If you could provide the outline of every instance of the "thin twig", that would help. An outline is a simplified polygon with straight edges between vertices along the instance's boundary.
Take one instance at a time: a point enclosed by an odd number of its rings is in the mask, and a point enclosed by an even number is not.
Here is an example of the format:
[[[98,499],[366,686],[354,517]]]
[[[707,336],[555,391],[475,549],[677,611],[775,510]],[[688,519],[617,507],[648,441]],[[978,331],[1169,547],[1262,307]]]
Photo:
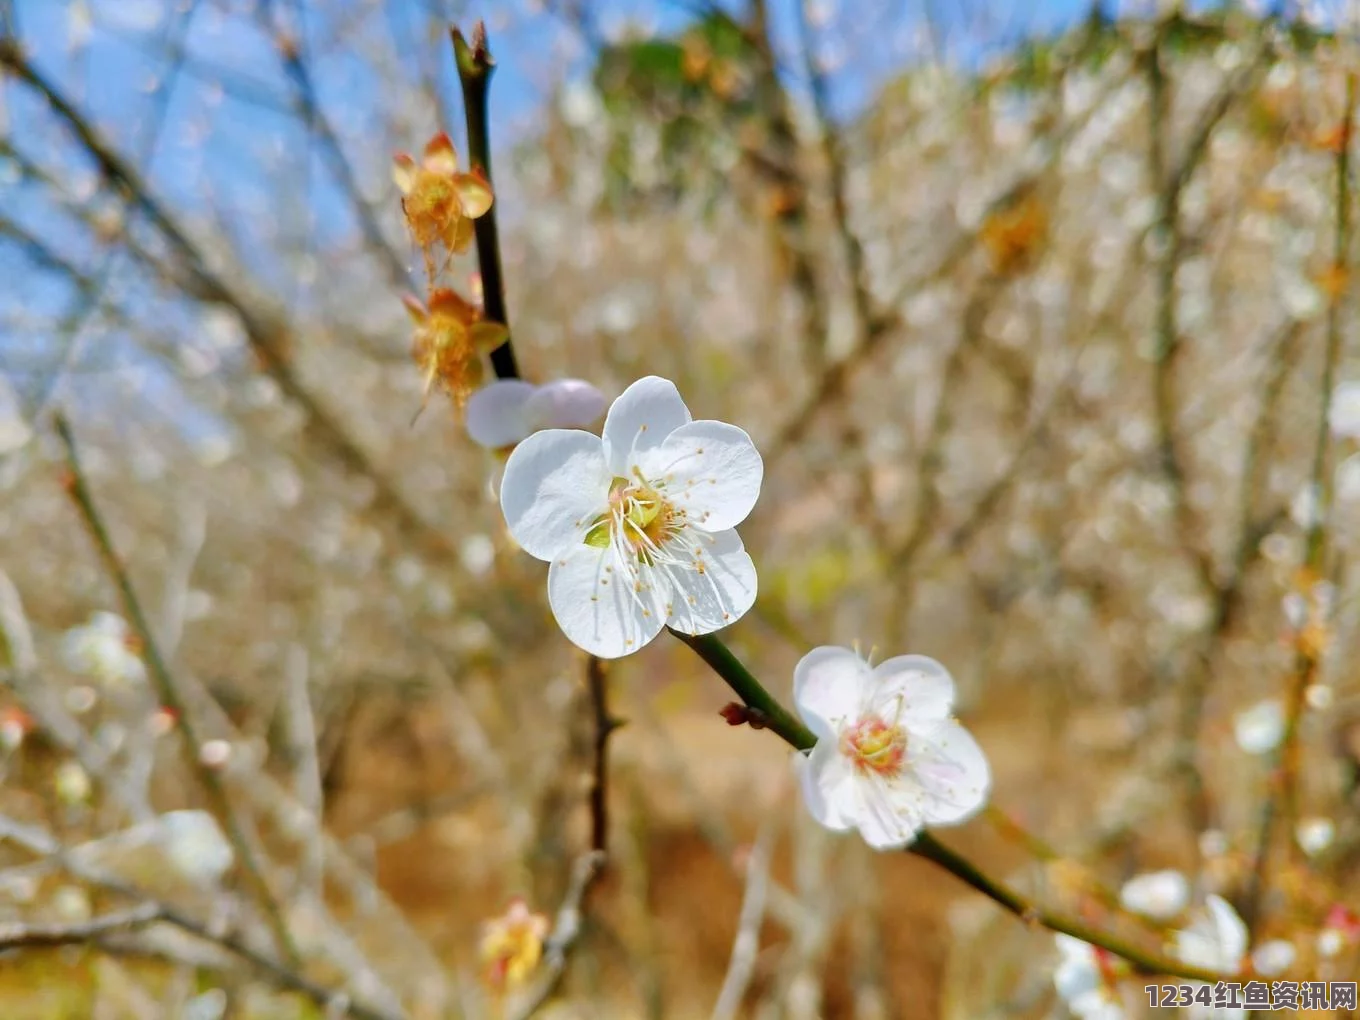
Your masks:
[[[1352,229],[1350,185],[1350,150],[1355,131],[1357,73],[1351,72],[1346,76],[1345,104],[1336,154],[1335,211],[1331,273],[1323,366],[1320,383],[1322,404],[1315,438],[1310,481],[1316,502],[1305,536],[1305,576],[1310,587],[1323,581],[1327,567],[1327,535],[1326,520],[1331,500],[1331,480],[1327,469],[1331,447],[1330,419],[1337,367],[1342,347],[1341,302],[1347,279]],[[1281,819],[1288,826],[1297,815],[1297,787],[1301,762],[1300,731],[1308,687],[1315,681],[1320,665],[1321,647],[1301,637],[1296,643],[1294,669],[1286,695],[1284,735],[1271,763],[1272,783],[1263,801],[1252,873],[1242,917],[1253,926],[1264,904],[1270,882],[1269,861],[1276,828]],[[1315,601],[1311,590],[1304,593],[1311,607]]]
[[[445,534],[426,522],[316,396],[304,384],[288,360],[286,329],[271,312],[248,301],[218,273],[214,272],[208,259],[152,192],[137,170],[101,136],[67,96],[31,63],[16,40],[0,37],[0,66],[9,70],[21,81],[45,97],[52,110],[64,121],[104,176],[133,209],[139,211],[164,238],[178,257],[174,262],[178,275],[171,276],[189,298],[228,306],[240,317],[248,343],[265,371],[275,380],[284,394],[306,414],[305,432],[326,456],[352,473],[369,479],[377,492],[370,506],[375,513],[388,515],[405,535],[446,560],[457,563],[456,552]]]
[[[39,939],[28,942],[29,947],[42,946],[41,935],[57,936],[45,945],[53,946],[92,941],[97,944],[100,936],[125,928],[163,922],[234,955],[268,978],[276,987],[303,995],[319,1007],[360,1020],[405,1020],[401,1014],[385,1012],[353,1001],[347,993],[327,988],[303,976],[291,967],[254,948],[238,935],[219,931],[173,906],[147,896],[137,887],[82,867],[65,854],[59,842],[46,830],[13,822],[0,814],[0,839],[12,840],[34,853],[51,860],[76,877],[98,888],[135,901],[137,906],[116,914],[104,915],[108,930],[95,932],[87,939],[65,938],[61,928],[71,931],[72,925],[49,925],[38,931]],[[121,925],[109,919],[122,919]]]
[[[93,943],[102,936],[144,926],[165,919],[160,904],[147,902],[128,909],[93,917],[86,921],[65,923],[46,923],[15,921],[0,921],[0,951],[34,948],[46,948]]]
[[[492,184],[491,145],[489,135],[489,86],[496,64],[490,52],[484,23],[479,21],[474,27],[470,44],[459,29],[451,28],[451,35],[456,64],[463,93],[468,138],[469,158],[472,168]],[[487,319],[509,326],[496,206],[494,200],[491,208],[473,222]],[[519,378],[519,370],[509,334],[506,341],[490,355],[491,364],[498,379]]]
[[[582,903],[587,892],[604,867],[605,855],[603,851],[593,849],[576,860],[568,888],[557,914],[552,931],[545,941],[541,976],[532,991],[511,1015],[516,1020],[527,1020],[550,1000],[564,976],[569,955],[582,934]]]
[[[746,883],[728,967],[712,1015],[713,1020],[730,1020],[735,1017],[751,980],[759,948],[760,929],[764,920],[766,897],[769,884],[771,858],[774,845],[774,826],[768,820],[762,827],[747,856],[746,865]]]
[[[187,767],[199,780],[223,823],[227,835],[255,891],[281,949],[290,960],[296,960],[297,953],[281,910],[238,818],[220,775],[200,758],[201,743],[189,705],[163,657],[127,571],[116,551],[102,516],[97,507],[80,464],[72,431],[64,416],[57,415],[55,427],[65,447],[68,474],[67,491],[92,535],[105,568],[116,584],[124,613],[143,645],[142,652],[161,703],[176,715],[181,736],[181,747]]]

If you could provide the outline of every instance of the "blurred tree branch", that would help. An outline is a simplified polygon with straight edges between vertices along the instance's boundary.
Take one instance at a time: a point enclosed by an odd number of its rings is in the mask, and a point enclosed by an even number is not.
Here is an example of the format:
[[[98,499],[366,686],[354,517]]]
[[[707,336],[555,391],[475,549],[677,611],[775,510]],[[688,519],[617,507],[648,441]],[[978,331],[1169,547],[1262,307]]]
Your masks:
[[[220,818],[240,862],[255,889],[258,900],[286,957],[295,962],[297,953],[282,912],[258,859],[257,850],[247,838],[235,808],[218,773],[201,759],[202,744],[191,708],[161,655],[159,645],[126,570],[115,549],[82,470],[70,426],[63,417],[57,416],[55,427],[64,445],[68,473],[67,489],[91,534],[103,564],[117,587],[124,612],[142,642],[142,654],[162,705],[174,712],[181,737],[180,745],[188,771],[197,776]]]

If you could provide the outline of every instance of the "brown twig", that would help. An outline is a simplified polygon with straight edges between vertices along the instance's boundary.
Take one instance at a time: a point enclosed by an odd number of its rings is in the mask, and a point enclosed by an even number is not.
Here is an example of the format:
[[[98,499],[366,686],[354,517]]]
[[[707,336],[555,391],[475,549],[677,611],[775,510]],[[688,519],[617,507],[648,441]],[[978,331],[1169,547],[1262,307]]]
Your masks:
[[[65,447],[67,471],[67,491],[89,530],[105,567],[117,587],[124,614],[142,643],[142,653],[160,702],[176,715],[182,753],[189,771],[197,776],[222,822],[227,835],[255,891],[281,949],[291,961],[297,956],[285,919],[234,809],[222,779],[216,771],[202,761],[195,719],[187,701],[165,662],[127,571],[116,551],[83,472],[72,431],[64,416],[58,415],[54,425]]]
[[[145,926],[164,919],[160,904],[144,903],[132,908],[93,917],[86,921],[65,923],[46,923],[15,921],[0,922],[0,951],[39,948],[48,948],[93,943],[103,936]]]

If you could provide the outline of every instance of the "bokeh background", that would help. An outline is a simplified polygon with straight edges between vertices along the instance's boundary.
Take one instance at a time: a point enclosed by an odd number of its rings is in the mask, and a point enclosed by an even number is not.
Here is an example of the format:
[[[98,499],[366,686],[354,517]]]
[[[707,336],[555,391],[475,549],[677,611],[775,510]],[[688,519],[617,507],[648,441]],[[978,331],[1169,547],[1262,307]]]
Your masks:
[[[502,1015],[477,952],[483,928],[516,895],[551,917],[586,844],[595,729],[584,660],[551,622],[541,566],[511,547],[493,495],[499,461],[470,442],[451,403],[435,398],[425,413],[401,293],[422,291],[421,259],[405,232],[390,159],[446,128],[467,151],[448,28],[485,17],[497,66],[491,87],[494,174],[514,346],[528,378],[585,377],[611,397],[647,373],[674,378],[696,416],[739,423],[765,454],[763,498],[741,533],[761,572],[758,606],[723,637],[781,697],[802,652],[823,642],[937,656],[959,680],[960,714],[990,756],[999,811],[943,838],[1039,897],[1100,920],[1088,886],[1171,866],[1252,914],[1253,934],[1309,941],[1354,874],[1360,741],[1353,555],[1360,516],[1356,440],[1322,428],[1332,388],[1360,375],[1354,302],[1347,81],[1360,67],[1345,4],[1197,5],[810,0],[459,3],[454,0],[10,0],[0,4],[0,543],[8,738],[0,790],[0,911],[9,921],[67,923],[100,912],[108,893],[35,862],[34,831],[73,847],[176,808],[210,806],[146,688],[78,675],[62,638],[97,612],[124,610],[69,494],[54,412],[69,417],[92,492],[221,777],[314,979],[415,1017]],[[610,709],[627,722],[609,741],[609,867],[590,893],[564,982],[540,1015],[655,1017],[1059,1017],[1052,936],[1018,923],[925,862],[828,836],[805,818],[782,744],[718,716],[731,696],[687,648],[665,636],[608,670]],[[0,1013],[7,1017],[324,1016],[246,966],[144,936],[0,958]],[[1261,866],[1261,811],[1280,784],[1279,757],[1235,723],[1251,707],[1269,724],[1289,702],[1304,630],[1321,653],[1297,727],[1298,760]],[[231,914],[250,937],[270,943],[239,866],[194,910]],[[1292,839],[1301,819],[1330,820],[1335,839],[1310,857]],[[460,287],[478,267],[469,255],[450,270]],[[1248,903],[1262,866],[1271,895]],[[1326,549],[1306,571],[1310,532]]]

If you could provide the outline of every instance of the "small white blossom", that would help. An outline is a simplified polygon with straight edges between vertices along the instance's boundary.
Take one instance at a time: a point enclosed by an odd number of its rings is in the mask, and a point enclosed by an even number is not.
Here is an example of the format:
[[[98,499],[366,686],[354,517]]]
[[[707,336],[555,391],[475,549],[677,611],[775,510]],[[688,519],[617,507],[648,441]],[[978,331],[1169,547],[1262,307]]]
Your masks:
[[[1333,391],[1328,419],[1331,430],[1334,434],[1341,437],[1360,438],[1360,382],[1354,381],[1340,383]]]
[[[481,446],[494,450],[511,447],[543,428],[572,429],[589,427],[605,412],[606,400],[591,383],[575,379],[562,379],[538,386],[519,379],[496,380],[474,392],[467,402],[466,427],[471,438]]]
[[[1257,974],[1268,977],[1282,974],[1293,964],[1297,954],[1292,942],[1282,939],[1273,939],[1262,943],[1251,954],[1252,965]]]
[[[234,852],[214,817],[206,811],[186,809],[167,812],[149,820],[75,847],[71,852],[72,858],[83,867],[107,875],[161,889],[185,886],[208,890],[216,888],[234,863]]]
[[[715,632],[740,618],[754,603],[757,587],[755,568],[734,528],[751,512],[759,493],[764,464],[749,437],[742,429],[718,421],[694,421],[672,382],[649,376],[632,384],[610,407],[601,438],[585,431],[549,429],[534,433],[515,447],[507,462],[500,492],[501,506],[511,535],[528,554],[549,562],[548,597],[557,621],[570,641],[601,658],[617,658],[639,650],[668,625],[693,635]]]
[[[1169,869],[1137,875],[1123,885],[1120,895],[1121,905],[1126,909],[1156,920],[1168,920],[1182,911],[1189,901],[1189,885],[1185,877],[1180,872]]]
[[[1071,1014],[1081,1020],[1122,1020],[1124,1012],[1108,983],[1101,967],[1097,949],[1088,943],[1067,935],[1059,933],[1054,936],[1061,958],[1053,976],[1055,990]]]
[[[1311,817],[1300,820],[1296,825],[1295,836],[1299,846],[1308,856],[1315,856],[1328,848],[1333,842],[1335,835],[1335,825],[1331,819],[1323,817]]]
[[[1319,932],[1316,942],[1317,952],[1321,957],[1330,959],[1339,955],[1345,947],[1346,941],[1345,934],[1337,928],[1329,927]]]
[[[1230,904],[1218,896],[1212,894],[1206,897],[1204,908],[1197,915],[1189,928],[1175,933],[1175,954],[1182,962],[1199,968],[1233,974],[1239,973],[1247,949],[1248,933],[1244,923]]]
[[[937,661],[918,655],[897,656],[873,667],[852,650],[827,645],[812,650],[796,665],[793,694],[800,716],[819,740],[810,753],[796,758],[805,800],[816,821],[835,831],[857,830],[874,849],[894,849],[910,844],[926,826],[959,824],[983,807],[991,785],[987,759],[973,738],[951,715],[955,688],[949,672]]]
[[[1275,749],[1283,738],[1285,727],[1284,705],[1278,698],[1264,700],[1236,715],[1234,719],[1234,735],[1239,747],[1245,752],[1256,755],[1265,754]]]
[[[61,648],[64,663],[72,672],[91,677],[109,685],[144,683],[146,677],[145,667],[140,657],[132,651],[128,625],[119,615],[106,612],[96,612],[87,624],[68,630],[63,637]]]

